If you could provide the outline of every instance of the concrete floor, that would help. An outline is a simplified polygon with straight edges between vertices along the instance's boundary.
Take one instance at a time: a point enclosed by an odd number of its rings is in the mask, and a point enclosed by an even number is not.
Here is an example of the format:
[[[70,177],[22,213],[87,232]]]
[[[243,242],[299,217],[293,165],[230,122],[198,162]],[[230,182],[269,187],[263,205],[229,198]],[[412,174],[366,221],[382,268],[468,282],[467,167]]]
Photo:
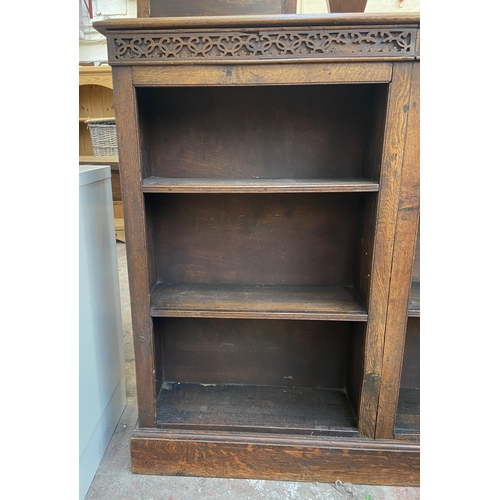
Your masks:
[[[126,372],[127,404],[88,492],[85,500],[193,500],[210,498],[217,499],[240,500],[260,499],[269,500],[335,500],[340,499],[365,500],[371,496],[371,500],[414,500],[420,498],[420,488],[410,487],[392,487],[326,483],[314,483],[210,478],[157,476],[131,474],[130,469],[129,440],[137,419],[137,412],[134,357],[126,259],[125,244],[117,241],[117,246],[125,353]]]

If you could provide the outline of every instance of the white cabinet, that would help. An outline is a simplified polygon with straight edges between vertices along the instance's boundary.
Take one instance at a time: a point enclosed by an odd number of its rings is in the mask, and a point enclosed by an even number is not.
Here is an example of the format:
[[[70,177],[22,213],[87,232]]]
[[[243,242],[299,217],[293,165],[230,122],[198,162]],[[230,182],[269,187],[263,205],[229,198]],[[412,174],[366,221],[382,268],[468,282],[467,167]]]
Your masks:
[[[80,462],[80,500],[84,498],[102,458],[126,404],[123,335],[111,185],[110,166],[80,166],[79,179],[79,384],[79,440]]]

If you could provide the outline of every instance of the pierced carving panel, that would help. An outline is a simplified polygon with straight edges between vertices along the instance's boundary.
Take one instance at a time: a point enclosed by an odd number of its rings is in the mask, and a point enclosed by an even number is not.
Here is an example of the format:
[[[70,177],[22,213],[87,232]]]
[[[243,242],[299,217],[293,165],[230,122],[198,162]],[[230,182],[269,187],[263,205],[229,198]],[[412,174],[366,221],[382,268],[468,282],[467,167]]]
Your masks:
[[[180,60],[198,60],[202,61],[225,60],[255,60],[292,58],[296,59],[320,57],[344,58],[349,57],[390,57],[413,56],[415,52],[416,29],[318,29],[311,31],[294,30],[278,31],[248,31],[230,32],[125,34],[110,36],[109,54],[111,63],[125,62]]]

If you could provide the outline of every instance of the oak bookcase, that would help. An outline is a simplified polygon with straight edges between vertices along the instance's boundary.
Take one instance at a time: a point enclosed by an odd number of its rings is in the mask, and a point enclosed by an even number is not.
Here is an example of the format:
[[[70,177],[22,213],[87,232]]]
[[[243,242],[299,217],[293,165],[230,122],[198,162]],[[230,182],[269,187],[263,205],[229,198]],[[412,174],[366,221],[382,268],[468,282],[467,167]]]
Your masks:
[[[418,226],[419,16],[332,14],[128,19],[100,21],[93,26],[107,37],[109,63],[112,68],[130,286],[137,382],[138,423],[131,440],[132,471],[137,473],[319,481],[348,481],[365,484],[412,485],[419,484],[419,447],[417,427],[402,431],[400,422],[418,422],[418,400],[413,396],[410,410],[397,407],[416,384],[415,370],[405,379],[404,357],[407,323],[412,341],[407,342],[415,365],[415,333],[407,320]]]

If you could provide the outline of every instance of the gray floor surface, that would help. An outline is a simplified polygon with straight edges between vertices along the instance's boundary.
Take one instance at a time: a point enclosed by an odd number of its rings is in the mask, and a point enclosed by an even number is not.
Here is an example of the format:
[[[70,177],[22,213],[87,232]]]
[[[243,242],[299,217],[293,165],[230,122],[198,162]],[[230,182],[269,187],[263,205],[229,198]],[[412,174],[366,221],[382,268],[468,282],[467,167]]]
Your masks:
[[[129,440],[137,419],[137,412],[134,355],[133,346],[125,244],[117,241],[117,250],[122,308],[122,315],[125,353],[127,404],[90,487],[85,500],[194,500],[201,499],[248,500],[252,499],[277,500],[335,500],[340,499],[363,500],[413,500],[420,499],[420,488],[412,487],[395,487],[356,485],[339,483],[293,482],[212,478],[181,477],[143,475],[131,474],[130,469]]]

